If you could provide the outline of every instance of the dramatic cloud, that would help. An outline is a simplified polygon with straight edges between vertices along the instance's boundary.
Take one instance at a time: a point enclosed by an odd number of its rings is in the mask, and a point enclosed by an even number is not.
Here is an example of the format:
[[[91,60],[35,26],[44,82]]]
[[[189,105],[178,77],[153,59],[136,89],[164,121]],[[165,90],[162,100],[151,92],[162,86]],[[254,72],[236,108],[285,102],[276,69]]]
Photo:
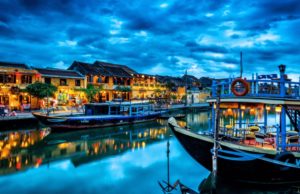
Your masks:
[[[300,64],[300,41],[298,37],[300,33],[300,2],[296,0],[275,1],[271,0],[241,1],[235,0],[217,1],[191,0],[187,1],[177,0],[142,0],[123,1],[113,0],[104,1],[98,0],[83,1],[77,0],[56,0],[50,1],[28,0],[1,0],[0,5],[0,48],[2,55],[1,61],[23,62],[30,65],[43,67],[48,66],[66,68],[75,60],[90,62],[97,60],[126,65],[142,73],[182,76],[186,69],[191,74],[197,76],[224,77],[239,75],[240,52],[243,51],[244,76],[249,76],[253,73],[278,73],[277,66],[282,63],[287,65],[287,73],[292,74],[294,79],[299,75],[298,64]]]

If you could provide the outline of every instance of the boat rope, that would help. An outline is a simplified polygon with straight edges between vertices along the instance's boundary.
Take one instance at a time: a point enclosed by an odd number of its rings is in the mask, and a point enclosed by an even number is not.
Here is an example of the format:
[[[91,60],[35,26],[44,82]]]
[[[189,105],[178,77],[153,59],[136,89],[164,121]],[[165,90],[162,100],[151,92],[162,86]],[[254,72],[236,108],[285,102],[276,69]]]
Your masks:
[[[243,154],[248,157],[253,159],[253,160],[257,159],[261,160],[275,164],[281,165],[286,167],[290,167],[298,169],[300,169],[300,160],[299,162],[299,166],[297,162],[297,164],[293,164],[286,161],[281,161],[264,157],[263,158],[263,153],[261,157],[256,157],[259,155],[255,154],[247,153],[247,152],[234,148],[229,148],[235,151]],[[236,160],[237,159],[225,156],[221,156],[221,158],[232,160]],[[221,151],[221,152],[228,153],[230,152],[230,154],[234,155],[238,155],[237,154],[233,154],[233,152],[224,150]],[[218,150],[219,152],[220,152],[220,150]],[[220,141],[219,143],[221,143]]]

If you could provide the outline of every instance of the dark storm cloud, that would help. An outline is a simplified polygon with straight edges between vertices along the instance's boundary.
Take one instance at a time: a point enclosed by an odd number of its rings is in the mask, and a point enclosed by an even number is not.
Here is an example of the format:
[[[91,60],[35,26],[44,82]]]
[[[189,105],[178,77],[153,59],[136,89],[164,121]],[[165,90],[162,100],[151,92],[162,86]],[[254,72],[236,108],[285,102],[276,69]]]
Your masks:
[[[257,31],[259,32],[265,30],[270,29],[273,24],[280,21],[287,21],[292,20],[299,19],[300,4],[298,0],[277,1],[269,0],[265,0],[261,1],[250,1],[236,4],[232,4],[234,10],[238,11],[242,11],[243,9],[247,9],[247,12],[239,16],[240,18],[236,21],[240,24],[236,29],[248,30],[256,32]]]
[[[183,1],[175,0],[164,1],[152,0],[134,0],[130,1],[110,0],[106,1],[96,0],[87,1],[73,0],[55,0],[51,1],[29,0],[1,0],[0,5],[0,50],[4,53],[1,60],[23,62],[37,66],[59,66],[66,68],[75,60],[90,62],[97,60],[104,60],[108,62],[127,65],[140,72],[162,74],[182,75],[186,69],[198,76],[225,77],[238,71],[239,61],[239,54],[242,50],[244,54],[245,73],[250,74],[258,70],[277,71],[277,64],[284,63],[292,67],[297,67],[300,62],[298,57],[300,53],[298,36],[300,32],[300,4],[297,0],[275,1],[271,0],[255,1],[245,1],[231,0],[219,2],[200,0]],[[292,73],[299,73],[296,68],[289,68]]]
[[[215,45],[203,45],[192,42],[187,42],[186,45],[192,52],[206,52],[223,53],[228,53],[228,49],[227,48]]]

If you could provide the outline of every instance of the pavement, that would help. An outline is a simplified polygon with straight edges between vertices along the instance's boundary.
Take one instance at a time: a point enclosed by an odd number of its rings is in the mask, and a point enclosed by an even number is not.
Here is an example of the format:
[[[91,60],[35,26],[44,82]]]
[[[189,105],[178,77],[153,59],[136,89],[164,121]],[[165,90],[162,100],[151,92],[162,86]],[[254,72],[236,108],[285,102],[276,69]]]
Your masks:
[[[16,116],[8,116],[0,117],[0,123],[1,121],[10,120],[16,120],[31,119],[35,119],[35,118],[32,114],[32,112],[42,112],[46,114],[46,111],[44,110],[34,110],[30,112],[24,112],[16,111]],[[60,110],[50,111],[49,115],[52,116],[50,115],[60,116],[64,116],[73,114],[83,114],[83,111],[78,111],[74,109],[75,110]]]

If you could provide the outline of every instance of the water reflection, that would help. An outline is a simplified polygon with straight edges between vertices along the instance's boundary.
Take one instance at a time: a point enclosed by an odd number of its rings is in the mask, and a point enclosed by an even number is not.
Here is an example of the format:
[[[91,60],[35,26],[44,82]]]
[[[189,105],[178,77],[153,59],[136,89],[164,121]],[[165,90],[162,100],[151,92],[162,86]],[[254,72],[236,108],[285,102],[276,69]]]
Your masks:
[[[170,139],[170,166],[171,184],[179,179],[193,190],[197,190],[200,182],[209,175],[209,171],[200,165],[187,154],[167,126],[167,120],[156,120],[158,121],[136,125],[63,133],[51,133],[48,129],[20,131],[1,133],[0,146],[0,188],[3,193],[36,193],[37,191],[45,193],[128,193],[162,193],[157,181],[166,180],[167,175],[166,141]],[[188,112],[186,118],[178,121],[180,125],[189,127],[197,132],[210,129],[209,121],[211,116],[211,112],[196,111]],[[26,180],[30,180],[30,184]]]
[[[36,166],[41,165],[42,159],[36,155],[35,156],[30,153],[29,149],[37,143],[45,138],[49,133],[51,129],[44,128],[40,130],[29,130],[13,132],[9,132],[1,133],[0,138],[0,174],[4,174],[11,173],[17,170],[21,170],[28,167],[33,165]]]
[[[170,136],[170,132],[165,125],[162,125],[158,123],[153,123],[151,127],[147,125],[138,125],[134,127],[130,126],[91,130],[65,133],[49,133],[50,129],[11,132],[2,134],[0,142],[0,151],[1,155],[0,162],[1,174],[12,173],[30,167],[37,167],[42,164],[48,163],[66,158],[70,158],[74,166],[76,166],[106,157],[122,153],[128,150],[135,151],[135,150],[144,149],[147,145],[159,140],[163,140],[166,136]]]

